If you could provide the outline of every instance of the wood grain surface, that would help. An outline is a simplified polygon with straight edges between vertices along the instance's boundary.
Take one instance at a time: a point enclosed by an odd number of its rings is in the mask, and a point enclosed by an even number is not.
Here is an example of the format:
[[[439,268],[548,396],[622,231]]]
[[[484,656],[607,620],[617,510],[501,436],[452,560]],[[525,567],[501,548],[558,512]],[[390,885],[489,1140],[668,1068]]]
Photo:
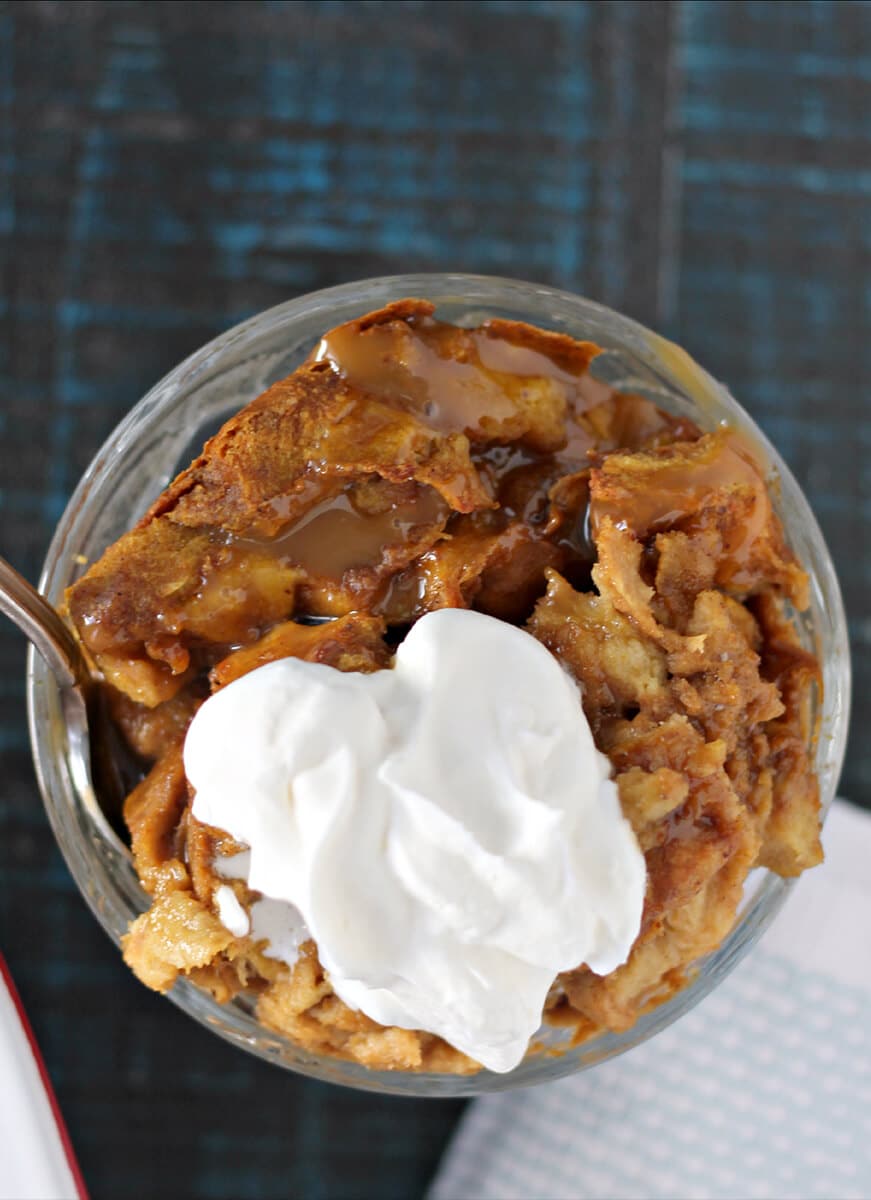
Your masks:
[[[151,384],[189,352],[244,316],[305,291],[366,276],[416,270],[467,270],[545,281],[601,300],[678,339],[736,394],[772,437],[804,486],[832,547],[849,610],[856,676],[856,728],[871,720],[868,586],[871,324],[871,9],[866,3],[658,3],[267,3],[16,3],[0,9],[0,551],[34,579],[65,501],[102,439]],[[51,837],[32,776],[23,713],[24,641],[0,625],[0,884],[0,939],[37,1031],[93,1197],[283,1198],[408,1197],[422,1194],[461,1105],[368,1097],[295,1079],[229,1048],[134,982],[78,897]],[[871,801],[871,748],[860,734],[852,743],[842,789],[859,804]]]

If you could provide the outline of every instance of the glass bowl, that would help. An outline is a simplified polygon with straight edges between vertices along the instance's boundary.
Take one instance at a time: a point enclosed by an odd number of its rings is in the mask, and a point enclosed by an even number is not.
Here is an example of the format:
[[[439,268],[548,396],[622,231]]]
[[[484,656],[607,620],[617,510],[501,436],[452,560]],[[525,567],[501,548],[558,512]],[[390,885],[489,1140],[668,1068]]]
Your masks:
[[[790,542],[811,578],[811,609],[795,618],[803,641],[821,660],[824,684],[815,751],[825,811],[832,801],[843,757],[849,699],[848,641],[838,583],[821,532],[794,478],[758,428],[730,394],[675,345],[607,308],[555,289],[507,279],[455,274],[397,276],[361,281],[307,295],[271,309],[226,332],[187,359],[156,385],[115,429],[79,483],[52,539],[39,586],[54,604],[93,559],[135,521],[224,419],[299,364],[326,329],[406,295],[432,299],[440,317],[461,324],[476,324],[490,316],[521,320],[597,342],[605,351],[595,362],[594,374],[615,386],[647,395],[672,412],[688,415],[708,429],[724,419],[752,438],[771,468],[775,503]],[[262,1058],[309,1076],[378,1092],[415,1096],[465,1096],[535,1084],[580,1071],[630,1049],[676,1020],[726,977],[775,915],[793,884],[761,870],[749,878],[739,919],[719,949],[700,962],[691,982],[668,1002],[642,1016],[628,1033],[602,1035],[557,1055],[535,1052],[507,1075],[484,1072],[471,1076],[385,1072],[306,1052],[259,1024],[245,998],[222,1006],[187,981],[179,981],[168,996],[178,1007],[225,1039]],[[36,771],[51,825],[75,881],[103,927],[116,944],[147,903],[128,854],[99,811],[90,788],[80,740],[65,722],[62,692],[44,664],[32,651],[28,663],[29,726]],[[538,1040],[551,1050],[567,1043],[567,1031],[544,1026]]]

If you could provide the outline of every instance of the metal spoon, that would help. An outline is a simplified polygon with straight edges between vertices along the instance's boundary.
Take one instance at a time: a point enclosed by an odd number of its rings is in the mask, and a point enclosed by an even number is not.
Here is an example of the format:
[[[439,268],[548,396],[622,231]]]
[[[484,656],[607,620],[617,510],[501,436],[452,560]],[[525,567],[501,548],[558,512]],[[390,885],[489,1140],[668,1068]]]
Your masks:
[[[62,688],[73,688],[82,693],[92,687],[92,682],[79,647],[72,634],[48,601],[4,559],[0,556],[0,608],[25,634],[46,662]]]
[[[118,765],[116,740],[105,712],[101,691],[88,668],[81,650],[72,633],[48,601],[4,559],[0,556],[0,609],[21,629],[51,670],[60,687],[62,707],[71,751],[70,762],[78,765],[75,782],[84,804],[102,833],[120,849],[124,849],[118,835],[121,828],[121,804],[131,784]]]

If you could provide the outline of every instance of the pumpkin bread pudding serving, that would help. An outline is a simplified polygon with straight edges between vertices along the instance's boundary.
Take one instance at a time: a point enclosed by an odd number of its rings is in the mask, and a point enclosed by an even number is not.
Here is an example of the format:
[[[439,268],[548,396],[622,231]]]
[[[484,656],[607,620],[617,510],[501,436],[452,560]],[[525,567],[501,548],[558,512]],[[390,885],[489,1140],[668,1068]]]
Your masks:
[[[135,865],[151,904],[125,936],[123,957],[145,985],[166,992],[182,974],[223,1002],[247,994],[261,1022],[312,1053],[338,1055],[374,1068],[464,1073],[514,1067],[541,1021],[572,1027],[575,1039],[631,1027],[641,1013],[671,996],[733,927],[747,872],[758,865],[790,877],[821,861],[818,785],[810,763],[819,665],[801,645],[790,616],[807,605],[807,577],[785,541],[757,451],[726,426],[711,433],[592,377],[596,345],[507,320],[464,329],[436,321],[430,303],[409,299],[329,331],[301,366],[234,415],[129,531],[67,591],[67,612],[143,776],[123,808]]]

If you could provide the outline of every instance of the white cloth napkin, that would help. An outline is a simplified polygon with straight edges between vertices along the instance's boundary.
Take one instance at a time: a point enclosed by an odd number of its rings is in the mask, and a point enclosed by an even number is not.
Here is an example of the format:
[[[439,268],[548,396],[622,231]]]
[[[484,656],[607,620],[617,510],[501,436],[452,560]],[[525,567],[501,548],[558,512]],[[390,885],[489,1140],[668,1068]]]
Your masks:
[[[868,1200],[871,1195],[871,817],[841,801],[836,803],[823,831],[827,863],[802,878],[763,940],[720,987],[683,1018],[641,1047],[579,1075],[544,1086],[480,1098],[471,1106],[449,1148],[429,1194],[429,1200],[685,1200],[692,1198]]]
[[[86,1200],[86,1192],[36,1044],[3,961],[0,956],[0,1200]]]

